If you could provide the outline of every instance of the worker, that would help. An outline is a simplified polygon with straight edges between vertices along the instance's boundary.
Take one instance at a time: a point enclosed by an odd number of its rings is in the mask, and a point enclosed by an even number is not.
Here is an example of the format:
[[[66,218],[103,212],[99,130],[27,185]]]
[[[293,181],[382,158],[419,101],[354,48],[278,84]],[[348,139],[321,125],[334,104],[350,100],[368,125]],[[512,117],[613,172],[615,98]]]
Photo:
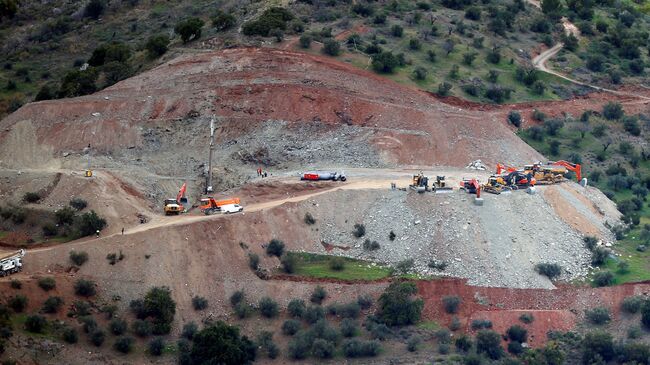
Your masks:
[[[96,230],[96,237],[99,237],[100,235],[100,230]]]
[[[122,235],[124,235],[124,232],[125,230],[123,226],[121,231]]]

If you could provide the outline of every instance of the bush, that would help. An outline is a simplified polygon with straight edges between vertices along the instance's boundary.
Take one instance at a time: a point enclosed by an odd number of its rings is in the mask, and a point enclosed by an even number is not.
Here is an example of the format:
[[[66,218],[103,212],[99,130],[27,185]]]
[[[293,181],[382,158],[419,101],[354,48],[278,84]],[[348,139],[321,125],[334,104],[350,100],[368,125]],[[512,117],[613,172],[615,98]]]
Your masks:
[[[260,313],[265,317],[270,318],[277,316],[278,312],[278,304],[273,300],[269,297],[263,297],[260,301],[258,306],[259,306]]]
[[[594,275],[594,284],[598,287],[609,286],[613,284],[614,280],[614,276],[611,272],[607,271],[603,272],[599,272]]]
[[[98,327],[97,323],[93,317],[89,315],[80,318],[81,323],[82,321],[84,332],[87,333],[91,333]]]
[[[366,233],[365,225],[361,224],[355,224],[354,227],[353,234],[356,238],[360,238],[364,236]]]
[[[198,18],[194,17],[192,18],[186,19],[177,23],[174,29],[175,33],[180,34],[183,43],[186,43],[193,39],[195,40],[201,37],[201,28],[205,25],[204,21]]]
[[[90,305],[87,301],[77,300],[73,302],[73,305],[75,310],[74,314],[75,313],[79,316],[85,316],[90,314],[90,309],[91,309]]]
[[[279,7],[272,7],[264,11],[260,17],[256,20],[249,21],[243,24],[242,29],[243,34],[249,36],[253,35],[268,36],[273,29],[286,30],[288,21],[292,20],[294,17],[289,10]]]
[[[518,355],[524,352],[524,348],[520,342],[513,341],[508,343],[507,348],[508,352],[514,355]]]
[[[312,225],[316,223],[316,219],[313,217],[311,213],[307,212],[304,217],[304,222],[308,225]]]
[[[242,302],[245,298],[245,294],[243,290],[237,290],[239,291],[235,291],[230,297],[230,302],[233,307]]]
[[[12,279],[10,284],[11,288],[16,289],[20,289],[22,288],[22,284],[19,280],[15,279]]]
[[[641,308],[644,302],[644,298],[641,296],[636,295],[634,296],[625,297],[621,304],[621,308],[624,312],[632,314],[637,313]]]
[[[99,347],[104,343],[106,335],[105,334],[102,330],[98,329],[94,329],[90,335],[90,339],[93,344],[97,347]]]
[[[596,247],[598,243],[598,238],[593,236],[585,236],[583,239],[587,248],[591,251],[593,251]]]
[[[323,287],[319,285],[314,289],[314,290],[311,295],[310,300],[312,303],[321,304],[326,297],[327,297],[327,293]]]
[[[312,355],[318,359],[327,359],[332,358],[334,354],[335,346],[332,342],[323,339],[317,338],[319,339],[314,340],[312,347]]]
[[[345,261],[343,258],[339,257],[335,257],[330,259],[329,258],[328,265],[329,263],[329,268],[334,271],[342,271],[345,267]]]
[[[600,266],[604,264],[609,256],[609,251],[607,248],[600,246],[596,246],[592,251],[592,259],[591,261],[592,265],[596,266]]]
[[[198,327],[196,323],[194,322],[190,322],[184,325],[180,336],[189,340],[192,340],[194,336],[197,332],[198,331]]]
[[[351,339],[345,341],[342,346],[344,355],[348,358],[373,357],[378,355],[381,349],[379,342],[375,341],[363,341],[356,339]]]
[[[472,6],[468,8],[467,8],[465,12],[465,18],[476,21],[480,20],[481,16],[481,8],[477,6]]]
[[[62,334],[62,338],[65,342],[70,344],[74,344],[78,342],[78,336],[77,331],[73,328],[67,327],[63,330]]]
[[[37,333],[43,333],[47,324],[47,320],[43,316],[37,315],[28,315],[25,321],[25,328],[28,332]]]
[[[544,121],[544,126],[547,132],[550,136],[556,136],[560,130],[564,125],[564,121],[557,119],[549,119]]]
[[[288,253],[281,257],[281,259],[282,269],[285,273],[290,274],[294,273],[296,269],[297,264],[297,259],[293,254],[289,253]]]
[[[402,37],[403,33],[403,27],[402,27],[399,25],[393,25],[391,28],[391,34],[396,37]]]
[[[161,337],[158,337],[149,342],[148,349],[150,354],[154,356],[161,356],[165,346],[165,342],[164,341]]]
[[[146,49],[150,58],[156,58],[161,56],[167,52],[170,41],[168,36],[164,34],[154,35],[149,37],[145,45],[145,49]]]
[[[463,334],[456,338],[455,343],[454,342],[456,349],[460,352],[467,352],[471,349],[472,345],[472,342],[469,336]]]
[[[407,341],[407,349],[409,352],[413,352],[417,351],[418,346],[421,342],[422,340],[419,336],[415,335],[412,335]]]
[[[202,310],[207,308],[208,306],[208,301],[206,298],[199,296],[194,296],[192,299],[192,304],[194,309],[197,310]]]
[[[461,304],[461,299],[457,296],[444,296],[442,299],[444,309],[445,308],[446,313],[452,314],[457,313],[459,305]]]
[[[299,41],[300,46],[305,49],[309,49],[311,45],[312,39],[312,37],[311,36],[307,34],[304,34],[300,36]]]
[[[106,221],[98,215],[93,211],[82,214],[80,217],[78,230],[81,236],[87,236],[95,234],[97,231],[101,231],[106,225]]]
[[[417,80],[425,80],[427,76],[428,72],[424,67],[419,66],[415,68],[413,72],[413,77]]]
[[[610,314],[608,309],[604,307],[597,307],[589,310],[585,310],[585,316],[587,320],[593,324],[597,325],[601,325],[606,323],[611,320]]]
[[[527,330],[524,328],[518,325],[513,325],[507,330],[506,334],[509,339],[510,340],[516,342],[523,343],[527,341]]]
[[[624,112],[621,104],[617,102],[609,102],[603,106],[603,115],[606,119],[611,120],[619,119],[624,116]]]
[[[126,354],[130,353],[132,349],[134,340],[133,338],[128,336],[126,336],[118,338],[114,344],[114,348],[118,351],[123,353]]]
[[[41,197],[40,196],[38,193],[32,192],[28,192],[24,194],[22,200],[27,203],[35,203],[39,201]]]
[[[42,226],[43,235],[46,236],[50,237],[55,236],[58,234],[58,227],[51,223],[47,223]]]
[[[71,225],[74,221],[75,216],[75,212],[72,208],[68,207],[65,207],[56,211],[55,212],[55,216],[56,220],[59,225]]]
[[[231,28],[236,25],[236,17],[232,14],[228,13],[218,10],[216,14],[211,17],[212,25],[217,31],[223,31]]]
[[[254,253],[248,253],[249,265],[250,268],[255,271],[256,270],[260,267],[259,266],[260,259],[258,255]]]
[[[582,342],[583,354],[582,358],[583,364],[593,364],[601,362],[604,360],[606,362],[611,360],[614,358],[615,354],[614,344],[611,335],[607,333],[598,331],[599,332],[586,333]]]
[[[371,241],[370,239],[366,239],[363,244],[363,249],[367,251],[375,251],[381,248],[380,244],[376,241]]]
[[[482,329],[487,329],[492,328],[492,322],[488,320],[478,319],[471,321],[471,327],[473,330]]]
[[[392,282],[389,286],[379,298],[379,319],[384,323],[390,326],[400,326],[413,324],[419,321],[423,305],[422,299],[414,299],[411,297],[417,293],[417,289],[413,283],[407,282]]]
[[[103,13],[105,9],[105,4],[103,0],[90,0],[86,5],[84,9],[84,16],[87,17],[94,19],[98,19]]]
[[[534,318],[532,314],[530,313],[523,313],[519,318],[520,321],[526,324],[529,324],[533,322],[534,320]]]
[[[299,321],[294,319],[289,319],[284,322],[282,326],[282,332],[283,334],[288,336],[292,336],[297,333],[300,329],[301,326]]]
[[[280,240],[276,239],[272,239],[269,243],[266,248],[266,251],[267,255],[272,256],[280,257],[283,255],[285,247],[284,243]]]
[[[83,279],[79,279],[74,283],[75,294],[82,296],[88,297],[92,296],[96,294],[95,283],[92,281]]]
[[[497,333],[493,331],[487,330],[480,330],[476,336],[476,349],[478,354],[484,354],[493,360],[499,360],[503,355],[503,349],[501,346],[501,336]]]
[[[347,338],[356,336],[356,335],[358,331],[358,326],[356,322],[354,320],[346,318],[341,321],[340,327],[340,331],[342,335],[342,336]]]
[[[623,118],[623,125],[625,130],[629,133],[634,136],[639,136],[641,133],[641,129],[638,123],[638,119],[635,117],[630,116],[626,116],[624,117]]]
[[[373,304],[373,299],[370,295],[366,294],[363,294],[358,296],[357,301],[361,309],[365,310],[370,308]]]
[[[411,270],[414,264],[414,259],[410,258],[411,259],[406,259],[399,262],[395,265],[395,270],[398,274],[405,275]]]
[[[49,297],[44,303],[42,308],[43,312],[48,313],[56,313],[63,304],[64,302],[62,298],[55,296],[51,297]]]
[[[50,291],[56,287],[56,282],[54,278],[52,277],[44,277],[46,278],[41,278],[38,280],[38,284],[40,288],[46,291]]]
[[[329,39],[324,42],[324,44],[322,50],[323,53],[327,55],[333,56],[337,56],[339,55],[341,51],[339,42],[333,39]]]
[[[241,302],[234,306],[234,311],[238,318],[243,319],[251,316],[252,315],[254,310],[250,304],[243,302]]]
[[[303,319],[308,322],[312,324],[317,322],[325,317],[325,314],[323,308],[319,306],[310,306],[306,308]]]
[[[291,317],[297,318],[301,318],[304,314],[306,306],[304,300],[300,299],[292,299],[289,303],[287,309],[288,312]]]
[[[541,275],[547,276],[550,280],[551,280],[557,277],[562,273],[562,269],[560,265],[553,263],[540,263],[535,266],[535,270]]]
[[[127,329],[127,323],[124,319],[115,318],[109,323],[109,327],[111,331],[114,335],[121,335],[125,333]]]
[[[154,334],[167,334],[171,329],[170,325],[175,315],[176,305],[172,298],[170,289],[166,287],[153,287],[146,293],[144,300],[144,308],[148,317],[154,317],[154,326],[152,330]]]
[[[8,305],[15,313],[19,313],[23,312],[26,307],[27,307],[28,301],[27,297],[23,295],[17,295],[13,297],[11,297],[8,301]]]
[[[219,320],[217,323],[206,328],[197,333],[194,337],[194,342],[191,350],[190,357],[192,364],[245,364],[250,363],[255,360],[256,354],[256,346],[245,336],[240,336],[238,328],[229,325]],[[229,351],[224,351],[224,349],[229,349]]]
[[[152,330],[150,322],[144,320],[138,319],[139,320],[135,320],[132,324],[132,330],[137,336],[142,337],[146,337],[150,335],[152,331]]]
[[[637,339],[643,336],[643,332],[641,328],[638,326],[631,326],[630,328],[629,326],[627,333],[627,337],[630,339]]]

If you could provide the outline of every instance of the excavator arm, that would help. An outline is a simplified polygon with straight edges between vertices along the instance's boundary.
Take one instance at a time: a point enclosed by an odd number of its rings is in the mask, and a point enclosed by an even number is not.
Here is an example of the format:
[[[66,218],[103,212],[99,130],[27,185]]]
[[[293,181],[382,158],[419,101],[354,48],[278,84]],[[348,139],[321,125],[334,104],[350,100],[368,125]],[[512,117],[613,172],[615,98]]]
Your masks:
[[[177,200],[178,204],[181,204],[181,199],[185,196],[186,190],[186,183],[184,183],[180,189],[177,195],[176,202]]]
[[[496,168],[496,174],[499,175],[500,175],[505,172],[510,173],[517,171],[517,169],[513,167],[504,165],[505,164],[497,163]]]
[[[564,160],[560,160],[560,161],[551,162],[550,165],[555,165],[562,166],[571,171],[575,172],[577,180],[579,183],[582,179],[581,172],[581,165],[579,164],[575,164]]]

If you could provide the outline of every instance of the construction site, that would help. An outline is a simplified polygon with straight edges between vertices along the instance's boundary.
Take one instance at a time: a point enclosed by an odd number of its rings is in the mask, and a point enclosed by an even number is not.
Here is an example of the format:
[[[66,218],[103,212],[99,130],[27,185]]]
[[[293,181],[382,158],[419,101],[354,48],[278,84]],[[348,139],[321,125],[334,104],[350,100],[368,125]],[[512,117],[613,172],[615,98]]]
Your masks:
[[[587,284],[593,271],[591,250],[585,246],[585,237],[595,237],[598,246],[612,248],[611,256],[616,259],[616,238],[611,228],[620,224],[622,215],[604,193],[592,186],[578,164],[545,157],[521,140],[506,119],[510,105],[482,107],[438,98],[330,58],[273,48],[235,48],[180,56],[89,96],[30,103],[0,121],[0,194],[4,206],[28,209],[22,225],[6,220],[0,244],[6,258],[2,261],[0,287],[5,299],[13,296],[12,280],[20,280],[29,298],[25,313],[37,311],[47,295],[35,285],[44,276],[57,278],[56,292],[68,308],[74,304],[73,283],[81,277],[96,282],[97,294],[91,299],[94,310],[111,303],[128,319],[130,302],[139,298],[151,287],[167,286],[177,306],[169,338],[178,338],[184,324],[223,321],[237,325],[251,339],[259,329],[273,330],[282,350],[288,342],[279,332],[285,315],[268,321],[257,316],[241,320],[233,315],[229,298],[240,289],[253,304],[265,297],[274,298],[283,314],[291,298],[307,298],[318,285],[328,291],[327,303],[340,303],[365,293],[376,300],[392,281],[413,280],[423,301],[422,320],[439,328],[459,320],[459,333],[474,333],[474,320],[489,320],[494,331],[504,333],[524,311],[536,317],[527,327],[532,348],[545,346],[547,331],[569,331],[581,326],[585,310],[600,305],[612,306],[616,319],[623,297],[648,293],[647,282],[594,289]],[[154,363],[143,351],[123,358],[109,348],[69,346],[48,338],[38,341],[18,332],[7,344],[8,352],[21,363]],[[354,276],[343,279],[286,274],[280,257],[268,255],[267,244],[280,239],[286,252],[346,258],[366,269],[385,268],[393,273],[376,279]],[[41,224],[76,198],[88,203],[82,212],[93,211],[105,220],[105,227],[75,240],[41,238]],[[529,116],[537,109],[556,116],[598,108],[613,96],[593,93],[578,99],[516,105],[529,126],[536,122]],[[435,351],[406,352],[397,334],[386,342],[381,355],[358,363],[432,363]],[[650,113],[650,105],[643,99],[615,96],[627,112]],[[454,316],[444,311],[441,297],[456,296],[463,302]],[[551,280],[536,269],[539,264],[559,264],[561,272]],[[88,263],[80,266],[69,263],[72,252],[87,252]],[[293,360],[283,351],[277,359],[258,357],[260,363],[288,363]],[[191,300],[198,295],[209,302],[208,310],[196,311]],[[426,341],[436,342],[422,326],[413,328]],[[24,202],[28,192],[39,192],[38,202]],[[252,253],[260,258],[258,269],[249,268]],[[176,357],[166,355],[155,363],[176,363]],[[52,318],[67,322],[64,309]],[[105,258],[120,253],[118,262]]]

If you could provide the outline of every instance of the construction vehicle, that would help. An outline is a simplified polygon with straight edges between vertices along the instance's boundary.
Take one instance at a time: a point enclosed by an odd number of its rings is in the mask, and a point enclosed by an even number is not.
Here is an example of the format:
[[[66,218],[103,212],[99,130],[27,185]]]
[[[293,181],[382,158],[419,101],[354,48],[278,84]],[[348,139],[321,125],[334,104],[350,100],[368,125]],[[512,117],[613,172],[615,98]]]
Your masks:
[[[216,212],[221,212],[223,207],[229,205],[236,205],[241,207],[241,210],[237,210],[240,211],[244,209],[240,205],[240,198],[233,198],[220,200],[216,201],[213,197],[209,197],[200,199],[200,210],[206,215],[210,215],[218,213]]]
[[[343,182],[347,180],[345,173],[341,172],[335,172],[313,171],[308,172],[301,173],[301,180],[315,181],[324,180],[340,181]]]
[[[445,179],[445,176],[436,176],[436,180],[433,184],[433,191],[436,193],[445,193],[452,192],[453,190],[452,186],[447,186]]]
[[[461,189],[466,191],[471,194],[476,194],[477,198],[480,198],[481,186],[479,180],[474,178],[470,179],[468,179],[464,178],[460,183],[460,187]]]
[[[2,277],[18,272],[22,270],[22,259],[25,254],[25,250],[21,249],[12,253],[0,256],[0,277]]]
[[[549,162],[548,165],[555,166],[562,166],[568,170],[573,172],[576,174],[576,178],[578,182],[582,181],[581,169],[581,165],[580,164],[576,164],[563,160],[559,160],[561,161]]]
[[[186,196],[185,198],[186,186],[185,182],[180,189],[177,195],[176,199],[171,198],[165,199],[164,204],[164,209],[165,215],[177,215],[185,211],[185,206],[189,205]]]
[[[512,191],[514,187],[507,186],[503,177],[495,175],[490,176],[485,184],[482,184],[481,189],[484,191],[494,194],[508,193]]]
[[[514,167],[508,166],[503,164],[497,163],[496,168],[496,175],[501,175],[505,173],[509,173],[517,171],[518,169]]]
[[[429,178],[425,176],[424,176],[422,172],[421,171],[419,175],[413,175],[412,179],[412,183],[409,186],[410,189],[418,192],[419,193],[423,193],[430,190],[429,189],[428,182]]]
[[[230,214],[240,212],[242,212],[244,208],[241,205],[237,204],[228,204],[221,206],[221,212],[224,214]]]

